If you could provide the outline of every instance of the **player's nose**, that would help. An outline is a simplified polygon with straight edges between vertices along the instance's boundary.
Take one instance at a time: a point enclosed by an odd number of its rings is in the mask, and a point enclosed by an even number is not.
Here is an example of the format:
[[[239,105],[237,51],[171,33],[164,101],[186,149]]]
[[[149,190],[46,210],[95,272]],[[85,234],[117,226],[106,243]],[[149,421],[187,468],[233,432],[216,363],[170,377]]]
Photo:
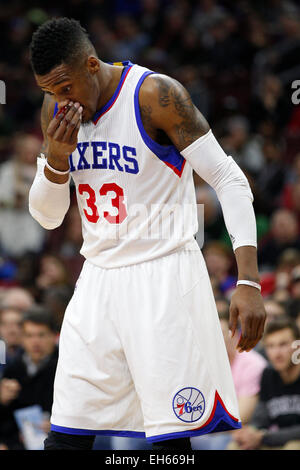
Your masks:
[[[66,99],[64,100],[58,101],[58,106],[59,110],[63,107],[67,105],[71,100],[70,99]]]

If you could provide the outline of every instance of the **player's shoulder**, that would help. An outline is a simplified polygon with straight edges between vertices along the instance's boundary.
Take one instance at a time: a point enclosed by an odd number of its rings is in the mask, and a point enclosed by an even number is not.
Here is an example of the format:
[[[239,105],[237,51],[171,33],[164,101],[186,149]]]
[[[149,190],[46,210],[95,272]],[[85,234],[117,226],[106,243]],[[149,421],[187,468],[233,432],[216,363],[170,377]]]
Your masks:
[[[157,73],[152,73],[147,76],[144,80],[140,88],[139,96],[140,102],[147,104],[148,103],[152,105],[156,103],[162,107],[168,107],[172,100],[172,96],[175,96],[176,94],[180,94],[188,96],[188,92],[187,92],[182,84],[175,79],[165,74]]]

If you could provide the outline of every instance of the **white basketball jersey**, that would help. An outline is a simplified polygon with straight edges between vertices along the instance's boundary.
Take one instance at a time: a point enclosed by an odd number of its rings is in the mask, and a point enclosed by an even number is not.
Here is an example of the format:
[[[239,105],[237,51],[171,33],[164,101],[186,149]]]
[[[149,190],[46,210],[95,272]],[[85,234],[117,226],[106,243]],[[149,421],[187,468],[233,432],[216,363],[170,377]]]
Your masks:
[[[138,263],[166,255],[183,247],[188,243],[195,244],[194,236],[198,228],[195,192],[191,167],[174,146],[162,146],[151,139],[144,130],[139,109],[139,89],[146,76],[153,72],[139,65],[123,62],[124,68],[118,87],[109,102],[95,114],[93,121],[83,125],[79,128],[77,149],[70,155],[70,170],[75,183],[79,210],[82,218],[83,242],[81,254],[92,263],[103,268],[114,268]]]

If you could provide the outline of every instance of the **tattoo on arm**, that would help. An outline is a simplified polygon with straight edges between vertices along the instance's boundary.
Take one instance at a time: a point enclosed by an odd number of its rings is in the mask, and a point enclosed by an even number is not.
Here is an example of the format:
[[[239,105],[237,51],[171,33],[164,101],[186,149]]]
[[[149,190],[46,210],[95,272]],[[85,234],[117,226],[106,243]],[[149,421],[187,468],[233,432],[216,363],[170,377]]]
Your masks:
[[[169,106],[171,102],[170,96],[169,95],[170,89],[170,85],[166,81],[160,80],[159,79],[158,84],[159,102],[160,106],[165,107]]]
[[[189,94],[181,84],[175,80],[167,77],[162,77],[156,76],[155,80],[158,90],[158,102],[161,107],[169,107],[174,118],[174,123],[172,131],[172,139],[179,150],[181,150],[209,131],[209,126],[205,118],[194,105]]]
[[[150,105],[142,105],[140,108],[141,116],[144,127],[148,127],[151,122],[151,118],[152,108]]]

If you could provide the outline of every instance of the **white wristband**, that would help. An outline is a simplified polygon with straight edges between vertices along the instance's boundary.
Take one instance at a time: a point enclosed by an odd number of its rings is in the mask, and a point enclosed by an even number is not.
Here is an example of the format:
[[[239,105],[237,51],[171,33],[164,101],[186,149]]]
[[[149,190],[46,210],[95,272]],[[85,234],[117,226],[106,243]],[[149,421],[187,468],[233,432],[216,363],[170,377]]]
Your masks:
[[[261,287],[260,284],[257,283],[252,281],[246,280],[239,280],[236,285],[238,286],[239,285],[247,285],[255,288],[259,290],[260,291],[261,291]]]
[[[69,174],[70,170],[62,171],[54,169],[48,162],[47,159],[44,154],[41,153],[40,156],[44,158],[45,158],[45,166],[52,172],[59,175],[65,175]]]

